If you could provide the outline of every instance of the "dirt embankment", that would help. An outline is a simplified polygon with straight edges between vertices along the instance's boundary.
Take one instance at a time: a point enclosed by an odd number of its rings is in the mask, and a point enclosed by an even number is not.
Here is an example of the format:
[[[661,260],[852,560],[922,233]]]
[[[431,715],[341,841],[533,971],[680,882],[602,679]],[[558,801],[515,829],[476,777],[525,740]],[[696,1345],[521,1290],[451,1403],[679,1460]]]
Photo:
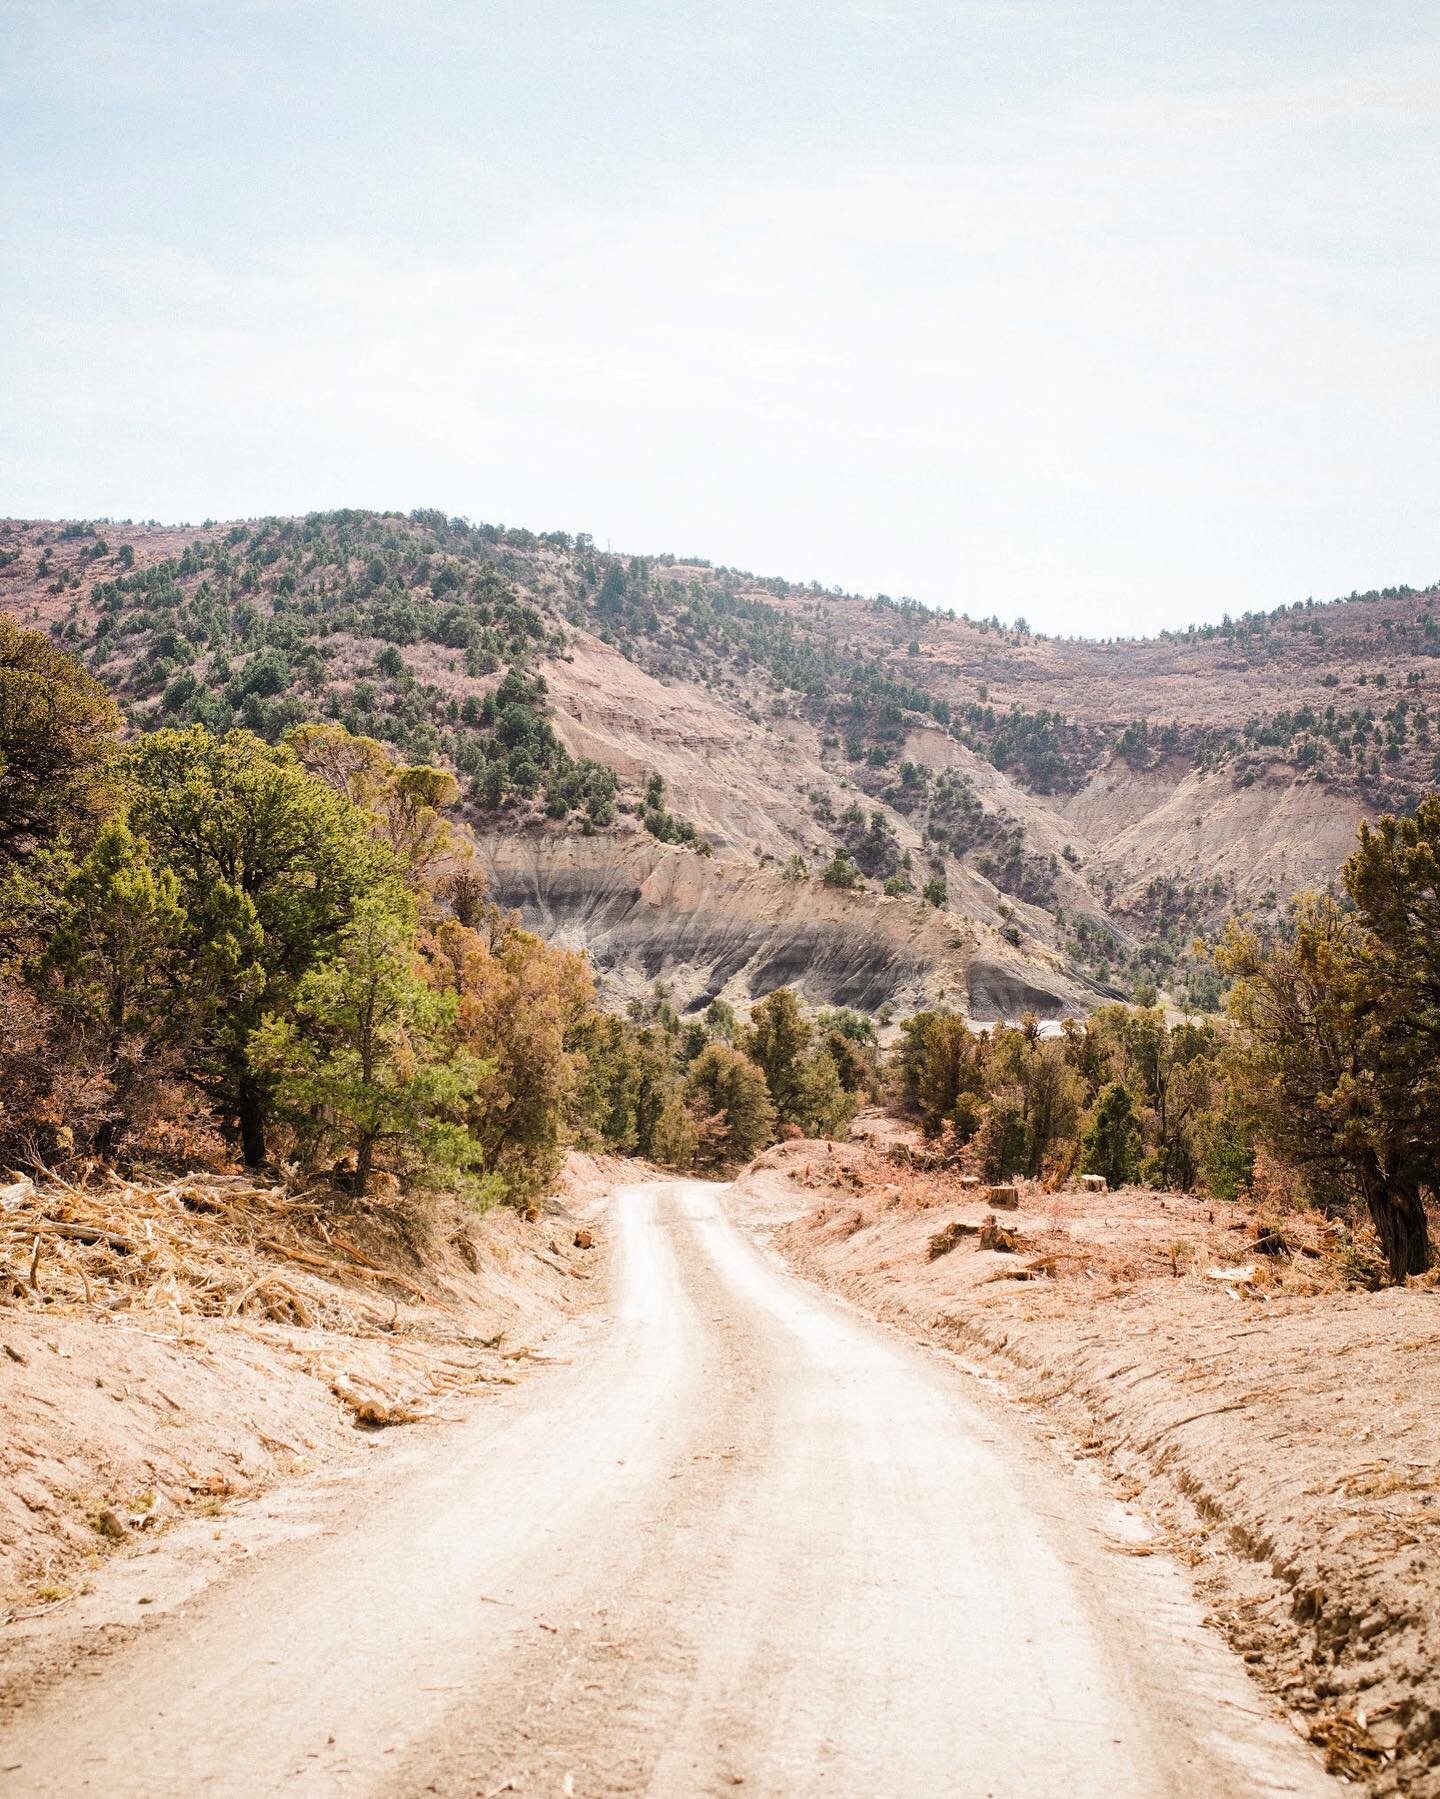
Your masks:
[[[528,1221],[510,1210],[408,1222],[391,1206],[357,1208],[220,1176],[193,1175],[167,1182],[12,1183],[0,1189],[0,1619],[15,1620],[66,1604],[84,1591],[87,1574],[105,1555],[150,1541],[170,1523],[325,1465],[364,1458],[382,1427],[442,1416],[461,1399],[521,1379],[547,1332],[593,1299],[603,1279],[595,1250],[572,1216],[631,1165],[573,1156],[561,1193]]]
[[[793,1266],[903,1329],[959,1352],[1050,1423],[1073,1452],[1096,1461],[1190,1567],[1213,1615],[1300,1729],[1325,1747],[1329,1767],[1380,1794],[1440,1795],[1440,1505],[1435,1474],[1440,1463],[1440,1292],[1422,1287],[1349,1290],[1361,1255],[1315,1219],[1287,1217],[1277,1243],[1254,1213],[1177,1194],[1042,1192],[1021,1183],[1018,1208],[994,1208],[952,1174],[913,1168],[907,1144],[883,1133],[865,1145],[788,1144],[766,1153],[743,1177],[739,1190]]]

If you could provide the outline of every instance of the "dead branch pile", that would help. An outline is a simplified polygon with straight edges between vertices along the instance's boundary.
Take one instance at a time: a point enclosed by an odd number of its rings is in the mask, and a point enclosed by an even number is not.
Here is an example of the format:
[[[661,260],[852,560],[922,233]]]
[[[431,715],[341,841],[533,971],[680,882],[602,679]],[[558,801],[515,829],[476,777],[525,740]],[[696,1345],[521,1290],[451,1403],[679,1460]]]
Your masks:
[[[377,1264],[326,1217],[317,1201],[237,1176],[193,1172],[161,1184],[100,1169],[73,1183],[53,1174],[39,1184],[25,1177],[0,1187],[0,1299],[50,1308],[256,1318],[273,1322],[345,1330],[363,1329],[394,1310],[393,1296],[375,1290],[396,1287],[428,1302],[430,1296],[405,1276]]]

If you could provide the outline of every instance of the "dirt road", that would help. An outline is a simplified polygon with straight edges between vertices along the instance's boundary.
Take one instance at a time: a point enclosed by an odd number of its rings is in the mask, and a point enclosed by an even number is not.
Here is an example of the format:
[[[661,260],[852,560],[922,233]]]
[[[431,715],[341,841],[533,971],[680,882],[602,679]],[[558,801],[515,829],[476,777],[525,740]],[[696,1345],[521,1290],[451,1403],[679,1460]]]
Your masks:
[[[966,1372],[842,1310],[782,1271],[726,1214],[726,1188],[683,1182],[621,1189],[610,1204],[621,1256],[614,1304],[569,1329],[561,1363],[465,1423],[417,1433],[357,1479],[303,1489],[275,1536],[199,1592],[166,1567],[183,1563],[184,1541],[110,1570],[115,1600],[153,1600],[145,1627],[42,1688],[0,1731],[0,1793],[137,1795],[712,1794],[1104,1796],[1326,1793],[1331,1785],[1200,1619],[1183,1577],[1084,1475],[1062,1465]]]

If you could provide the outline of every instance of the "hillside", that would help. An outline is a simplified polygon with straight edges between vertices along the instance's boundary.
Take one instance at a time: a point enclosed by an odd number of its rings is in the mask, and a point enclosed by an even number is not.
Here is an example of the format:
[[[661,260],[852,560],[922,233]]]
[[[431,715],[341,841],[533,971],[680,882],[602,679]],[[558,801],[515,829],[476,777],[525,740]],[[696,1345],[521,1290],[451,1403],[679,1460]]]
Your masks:
[[[0,1764],[34,1792],[70,1793],[78,1767],[110,1791],[271,1790],[301,1770],[344,1792],[819,1790],[947,1791],[1205,1793],[1320,1792],[1322,1774],[1434,1798],[1433,1462],[1419,1426],[1435,1286],[1440,793],[1431,793],[1432,600],[1404,592],[1137,644],[1062,644],[983,622],[448,520],[342,514],[203,528],[12,524],[0,531],[0,1168],[0,1470],[0,1601],[19,1630],[0,1659]],[[1316,898],[1273,934],[1235,922],[1340,874],[1346,903]],[[1408,807],[1349,850],[1358,816]]]
[[[554,936],[591,952],[614,1001],[666,980],[682,1009],[792,981],[813,1001],[898,1010],[947,999],[979,1018],[1073,1011],[1156,984],[1187,1006],[1214,999],[1214,979],[1189,944],[1234,909],[1268,910],[1335,875],[1361,816],[1406,807],[1436,776],[1432,725],[1440,660],[1435,591],[1392,590],[1134,642],[1061,641],[888,599],[851,596],[681,560],[600,553],[587,538],[470,525],[432,513],[398,516],[345,512],[186,529],[113,523],[0,522],[0,607],[55,634],[108,685],[137,731],[163,723],[245,724],[271,739],[306,717],[329,717],[456,770],[496,893]]]

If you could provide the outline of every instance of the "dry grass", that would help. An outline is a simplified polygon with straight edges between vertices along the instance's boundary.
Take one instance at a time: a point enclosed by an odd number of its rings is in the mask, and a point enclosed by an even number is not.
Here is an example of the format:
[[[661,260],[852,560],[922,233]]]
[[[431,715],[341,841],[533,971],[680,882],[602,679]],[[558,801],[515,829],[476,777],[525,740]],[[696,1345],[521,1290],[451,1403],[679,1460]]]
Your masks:
[[[162,1182],[92,1168],[74,1182],[52,1174],[40,1184],[24,1177],[0,1188],[0,1298],[53,1311],[73,1310],[251,1318],[312,1328],[362,1330],[394,1305],[375,1290],[399,1288],[432,1305],[433,1296],[393,1268],[381,1267],[335,1223],[333,1210],[317,1198],[232,1175],[194,1172]]]
[[[94,1167],[70,1180],[52,1174],[0,1184],[0,1610],[57,1604],[78,1590],[70,1575],[146,1533],[330,1462],[353,1460],[365,1432],[451,1416],[482,1391],[508,1389],[527,1376],[535,1339],[593,1301],[604,1260],[551,1218],[528,1223],[506,1208],[482,1217],[437,1205],[418,1218],[399,1197],[383,1204],[211,1172],[131,1179]],[[576,1194],[615,1175],[588,1157],[577,1173]]]

